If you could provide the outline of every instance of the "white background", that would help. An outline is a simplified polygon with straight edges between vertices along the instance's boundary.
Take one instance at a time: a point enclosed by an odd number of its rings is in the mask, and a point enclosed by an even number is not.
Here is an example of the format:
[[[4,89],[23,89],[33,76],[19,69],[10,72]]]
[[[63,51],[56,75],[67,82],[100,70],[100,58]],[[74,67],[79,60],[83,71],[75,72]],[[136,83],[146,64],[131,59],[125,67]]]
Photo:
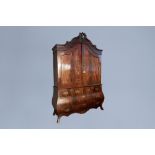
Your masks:
[[[0,25],[8,26],[19,25],[40,25],[38,26],[47,25],[62,25],[60,26],[68,25],[73,26],[71,25],[82,26],[87,25],[91,26],[96,25],[111,25],[115,26],[120,25],[155,25],[154,14],[155,14],[154,7],[154,0],[149,0],[145,1],[139,0],[110,0],[106,1],[102,0],[88,1],[80,0],[76,1],[70,0],[65,1],[61,0],[54,1],[48,0],[41,1],[25,0],[26,1],[18,0],[5,0],[0,2]],[[24,154],[88,154],[136,154],[155,154],[154,146],[155,136],[155,130],[91,130],[86,130],[0,130],[0,154],[6,155],[13,154],[19,155]]]

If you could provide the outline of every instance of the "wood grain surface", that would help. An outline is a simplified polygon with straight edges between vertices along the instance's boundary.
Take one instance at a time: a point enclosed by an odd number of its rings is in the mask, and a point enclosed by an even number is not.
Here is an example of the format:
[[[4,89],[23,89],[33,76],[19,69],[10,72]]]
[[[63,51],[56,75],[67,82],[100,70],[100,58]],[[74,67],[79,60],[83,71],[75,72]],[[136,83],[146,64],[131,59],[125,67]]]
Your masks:
[[[99,107],[103,110],[104,95],[102,91],[101,76],[101,60],[100,58],[102,50],[96,48],[92,43],[87,37],[85,33],[80,33],[78,37],[73,38],[70,42],[66,42],[66,44],[62,45],[57,43],[53,48],[53,54],[54,88],[52,102],[54,109],[53,114],[58,116],[58,122],[61,116],[68,116],[73,113],[84,113],[90,109]]]

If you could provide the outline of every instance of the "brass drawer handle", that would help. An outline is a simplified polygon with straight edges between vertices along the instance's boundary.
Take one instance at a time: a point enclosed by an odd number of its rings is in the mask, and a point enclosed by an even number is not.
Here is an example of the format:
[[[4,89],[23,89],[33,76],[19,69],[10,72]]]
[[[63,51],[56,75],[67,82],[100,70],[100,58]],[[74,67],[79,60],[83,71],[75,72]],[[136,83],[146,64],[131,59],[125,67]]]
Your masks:
[[[96,86],[95,91],[99,91],[99,88],[97,87]]]
[[[68,91],[64,91],[62,94],[63,96],[67,96],[68,95]]]
[[[75,90],[75,93],[78,94],[81,92],[79,90]]]

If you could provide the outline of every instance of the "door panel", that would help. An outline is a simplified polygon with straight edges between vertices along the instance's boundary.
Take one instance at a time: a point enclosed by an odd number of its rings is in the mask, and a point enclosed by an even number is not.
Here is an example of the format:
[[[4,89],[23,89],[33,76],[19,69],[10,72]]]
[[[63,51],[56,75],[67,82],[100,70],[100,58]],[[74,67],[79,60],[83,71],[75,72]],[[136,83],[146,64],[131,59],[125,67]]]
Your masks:
[[[87,47],[84,45],[83,44],[83,49],[82,64],[82,71],[83,83],[84,85],[88,85],[91,84],[91,73],[90,58],[90,54]]]
[[[71,83],[71,54],[63,54],[65,55],[61,55],[61,86],[65,87],[69,87]]]
[[[72,59],[73,63],[72,61],[73,75],[72,76],[74,77],[73,80],[74,87],[81,86],[82,86],[82,75],[81,77],[82,73],[81,68],[82,70],[81,65],[81,51],[80,46],[76,46],[78,47],[74,48],[73,52],[72,50],[72,55],[73,55]]]

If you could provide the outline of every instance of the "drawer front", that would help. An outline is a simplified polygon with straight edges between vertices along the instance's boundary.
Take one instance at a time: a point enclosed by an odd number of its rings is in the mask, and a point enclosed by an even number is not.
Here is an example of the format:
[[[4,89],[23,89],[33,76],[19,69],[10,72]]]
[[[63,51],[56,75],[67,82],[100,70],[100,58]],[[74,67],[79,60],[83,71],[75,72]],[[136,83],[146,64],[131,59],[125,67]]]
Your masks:
[[[74,112],[78,112],[80,113],[86,111],[88,109],[93,108],[97,108],[102,102],[104,97],[102,93],[102,89],[101,86],[89,86],[89,87],[71,88],[66,89],[62,89],[58,91],[59,96],[57,104],[57,111],[59,114],[60,115],[67,115]]]
[[[75,95],[77,95],[78,96],[83,94],[83,88],[77,88],[73,91],[75,91]]]
[[[95,92],[100,92],[101,90],[101,86],[95,86],[94,89]]]

